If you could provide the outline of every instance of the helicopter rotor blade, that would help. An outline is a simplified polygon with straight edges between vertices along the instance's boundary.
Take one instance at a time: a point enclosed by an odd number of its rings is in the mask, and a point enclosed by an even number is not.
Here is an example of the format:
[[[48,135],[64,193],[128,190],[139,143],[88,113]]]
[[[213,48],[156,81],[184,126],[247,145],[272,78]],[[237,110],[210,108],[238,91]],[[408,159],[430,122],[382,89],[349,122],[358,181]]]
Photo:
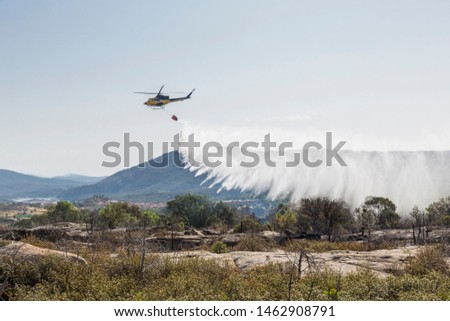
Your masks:
[[[183,91],[176,91],[168,93],[149,93],[145,91],[135,91],[132,93],[136,94],[153,95],[157,95],[162,94],[162,95],[179,94],[185,94],[185,92]]]
[[[161,92],[157,93],[153,92],[134,92],[132,93],[143,94],[153,94],[151,95],[155,94],[153,95],[164,94],[183,94],[186,92],[171,92],[167,93],[163,92],[165,93]]]
[[[163,85],[158,93],[158,96],[160,94],[164,86],[165,85]]]
[[[132,93],[141,94],[148,94],[153,95],[153,94],[157,95],[159,93],[145,92],[134,92]]]

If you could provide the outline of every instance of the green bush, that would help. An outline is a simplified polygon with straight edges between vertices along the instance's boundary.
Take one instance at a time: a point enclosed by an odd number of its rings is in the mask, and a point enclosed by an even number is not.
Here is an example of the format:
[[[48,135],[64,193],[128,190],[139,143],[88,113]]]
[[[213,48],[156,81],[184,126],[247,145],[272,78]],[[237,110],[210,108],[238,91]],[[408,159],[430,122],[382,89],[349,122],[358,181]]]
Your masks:
[[[217,241],[213,243],[211,247],[211,252],[219,254],[222,253],[226,253],[228,251],[227,248],[226,244],[220,241]]]

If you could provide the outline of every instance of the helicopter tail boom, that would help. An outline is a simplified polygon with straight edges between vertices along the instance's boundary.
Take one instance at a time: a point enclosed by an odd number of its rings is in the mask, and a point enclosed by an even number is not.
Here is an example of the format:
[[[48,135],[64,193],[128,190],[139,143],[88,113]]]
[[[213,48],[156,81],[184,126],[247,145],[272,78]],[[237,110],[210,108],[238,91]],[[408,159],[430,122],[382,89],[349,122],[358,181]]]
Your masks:
[[[190,98],[192,94],[195,90],[195,87],[186,97],[188,100]]]

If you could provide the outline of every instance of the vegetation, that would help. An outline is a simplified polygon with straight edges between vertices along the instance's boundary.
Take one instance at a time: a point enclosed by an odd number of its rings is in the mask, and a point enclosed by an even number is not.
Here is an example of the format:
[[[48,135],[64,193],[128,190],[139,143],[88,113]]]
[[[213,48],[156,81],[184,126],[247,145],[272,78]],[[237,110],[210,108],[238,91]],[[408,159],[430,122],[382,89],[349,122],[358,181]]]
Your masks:
[[[275,229],[278,230],[282,231],[286,229],[288,229],[295,225],[297,219],[295,213],[288,205],[284,204],[280,204],[277,209],[275,213],[274,219],[273,221]]]
[[[0,282],[8,281],[8,286],[3,295],[3,299],[12,300],[450,300],[450,281],[448,269],[443,268],[444,250],[426,246],[421,254],[391,276],[381,277],[363,268],[354,273],[343,275],[336,271],[328,270],[312,270],[300,277],[295,264],[276,264],[272,263],[252,269],[244,274],[232,264],[196,258],[172,259],[155,255],[145,257],[145,269],[140,269],[140,257],[136,255],[127,256],[125,252],[120,252],[118,256],[112,257],[105,252],[97,254],[94,260],[85,265],[74,263],[63,258],[45,257],[33,261],[9,260],[4,259],[0,265]],[[87,253],[81,253],[87,257]]]
[[[442,246],[429,246],[422,248],[418,255],[416,257],[412,258],[405,270],[409,274],[416,276],[422,276],[426,275],[431,271],[444,274],[450,276],[450,271],[446,261],[446,259],[449,255],[448,254],[448,247],[440,245]]]
[[[207,227],[219,223],[223,224],[226,226],[231,226],[235,219],[235,212],[232,207],[223,202],[214,203],[208,200],[208,198],[200,195],[187,194],[177,196],[174,200],[167,202],[167,209],[176,221],[181,221],[190,226],[197,228]]]
[[[441,245],[428,245],[428,233],[435,227],[449,227],[450,215],[450,196],[431,204],[424,210],[414,207],[409,216],[401,220],[392,201],[382,197],[367,197],[363,203],[352,212],[344,201],[325,198],[305,198],[294,204],[281,203],[272,210],[266,221],[256,216],[249,205],[232,207],[229,203],[212,201],[204,196],[187,194],[178,196],[168,202],[165,210],[156,212],[123,202],[115,202],[97,196],[103,205],[98,207],[95,198],[84,204],[61,201],[49,207],[43,212],[17,222],[14,226],[24,232],[22,241],[42,248],[70,250],[88,261],[86,265],[60,257],[48,256],[29,258],[10,256],[0,257],[0,287],[7,289],[0,293],[0,298],[6,300],[450,300],[450,275],[448,265],[449,249],[445,239],[440,239]],[[394,267],[387,277],[382,277],[362,267],[357,272],[343,275],[337,271],[312,266],[302,271],[299,261],[309,263],[309,254],[335,250],[348,251],[362,251],[391,248],[399,245],[386,242],[371,242],[374,230],[397,228],[401,226],[413,230],[414,243],[425,244],[416,257],[410,257],[402,268]],[[148,243],[156,235],[171,242],[174,251],[174,237],[189,234],[192,239],[208,234],[216,241],[201,246],[215,253],[225,253],[229,251],[260,251],[283,250],[299,257],[288,263],[270,263],[241,272],[233,263],[189,257],[172,259],[168,256],[150,253],[153,249]],[[85,240],[65,239],[63,235],[55,240],[30,234],[29,230],[21,229],[63,222],[81,223]],[[341,237],[353,233],[365,241],[338,241]],[[321,240],[298,239],[312,234],[322,236]],[[266,235],[278,234],[283,241],[278,244]],[[11,242],[0,240],[0,249]],[[234,237],[217,234],[240,233]],[[225,244],[227,237],[233,241]]]
[[[96,209],[79,209],[69,202],[65,201],[60,201],[54,205],[50,206],[44,214],[35,215],[28,219],[21,220],[14,225],[20,228],[30,228],[38,226],[63,222],[85,223],[89,225],[89,229],[92,231],[96,228],[106,228],[113,229],[119,227],[145,226],[145,227],[157,225],[161,219],[159,215],[151,211],[143,211],[137,206],[122,202],[116,202],[110,203],[100,210]]]
[[[275,243],[265,239],[263,239],[254,235],[246,235],[234,248],[234,250],[240,251],[244,251],[261,252],[273,250],[276,246],[276,244]]]
[[[120,202],[108,204],[104,209],[102,209],[99,214],[100,218],[107,224],[108,228],[112,229],[124,225],[132,225],[142,218],[142,214],[138,206],[134,205],[130,205],[126,203]]]
[[[50,206],[47,212],[47,217],[50,223],[67,222],[77,222],[81,219],[79,210],[71,203],[66,201],[60,201],[55,205]]]
[[[418,238],[422,237],[427,227],[432,226],[450,227],[450,197],[443,198],[431,204],[424,211],[414,207],[409,219],[400,220],[400,216],[396,211],[396,206],[389,198],[371,196],[367,197],[363,203],[352,212],[344,201],[325,198],[305,198],[294,204],[281,203],[267,215],[266,220],[257,217],[248,206],[234,207],[223,201],[211,201],[205,196],[190,194],[177,196],[167,203],[166,213],[159,213],[141,209],[136,205],[120,202],[113,202],[101,196],[96,196],[85,202],[79,203],[80,208],[66,201],[61,201],[51,206],[42,214],[38,214],[19,221],[14,225],[21,228],[30,228],[43,225],[61,222],[71,222],[86,223],[92,231],[97,228],[108,228],[144,226],[164,226],[169,227],[173,225],[186,226],[197,228],[219,227],[224,234],[232,227],[235,233],[252,233],[270,229],[283,233],[287,230],[297,233],[311,233],[324,236],[327,240],[332,241],[342,234],[359,232],[370,240],[371,232],[375,230],[403,227],[417,229]],[[104,204],[100,209],[94,204]]]
[[[217,241],[213,243],[211,247],[211,252],[219,254],[228,252],[226,244],[220,241]]]
[[[254,216],[250,215],[242,214],[240,218],[240,221],[234,226],[233,231],[235,233],[252,233],[259,232],[265,229],[265,228],[261,223],[259,219],[258,219]]]
[[[426,223],[428,225],[442,225],[450,228],[450,196],[445,197],[440,199],[440,200],[429,205],[426,210],[427,214]]]
[[[374,216],[375,221],[374,224],[381,229],[385,229],[394,228],[398,227],[400,217],[398,213],[396,213],[396,206],[390,199],[383,197],[377,197],[369,196],[361,206],[362,211],[370,213]]]

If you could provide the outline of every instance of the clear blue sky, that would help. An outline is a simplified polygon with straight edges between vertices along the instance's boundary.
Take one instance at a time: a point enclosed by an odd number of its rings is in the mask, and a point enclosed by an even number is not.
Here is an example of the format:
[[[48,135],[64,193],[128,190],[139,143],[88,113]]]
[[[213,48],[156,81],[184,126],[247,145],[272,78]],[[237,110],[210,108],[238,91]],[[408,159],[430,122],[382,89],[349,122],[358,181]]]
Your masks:
[[[103,143],[113,140],[121,141],[124,132],[130,132],[133,139],[143,142],[169,140],[183,125],[172,121],[167,113],[148,110],[142,104],[146,97],[132,94],[133,91],[155,91],[164,83],[169,91],[186,91],[197,88],[192,100],[170,106],[170,112],[191,123],[212,126],[244,126],[270,130],[272,125],[336,131],[354,149],[396,149],[407,150],[450,149],[450,1],[128,1],[0,0],[0,168],[47,176],[69,173],[104,175],[115,171],[101,168]]]

